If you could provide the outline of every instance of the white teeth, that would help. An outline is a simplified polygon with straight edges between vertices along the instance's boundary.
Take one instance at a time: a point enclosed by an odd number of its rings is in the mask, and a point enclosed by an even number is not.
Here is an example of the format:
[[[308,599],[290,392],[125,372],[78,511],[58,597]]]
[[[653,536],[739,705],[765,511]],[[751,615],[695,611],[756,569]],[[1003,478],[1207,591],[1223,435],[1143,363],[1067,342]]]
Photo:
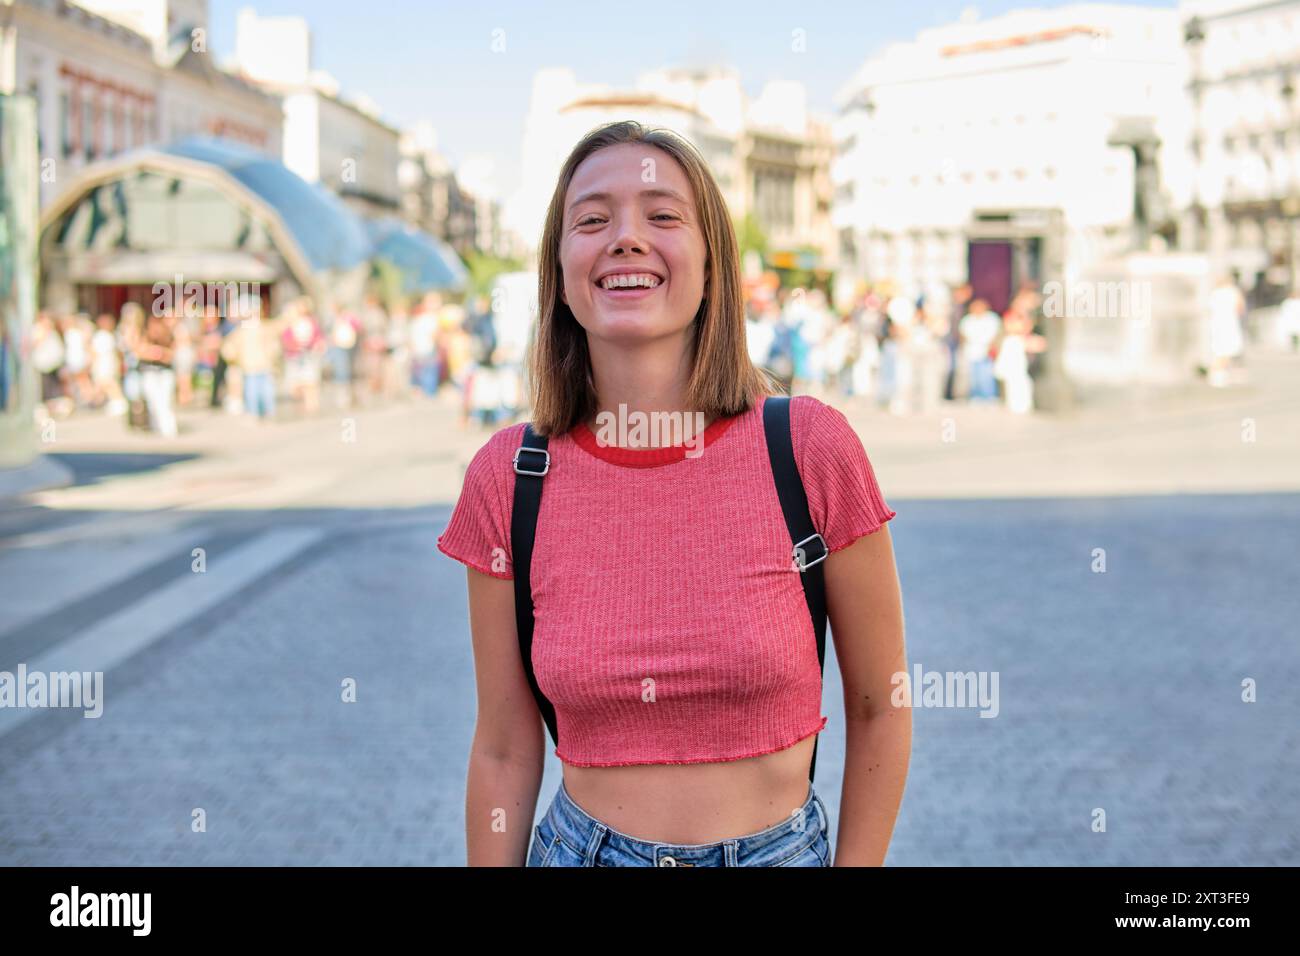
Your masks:
[[[646,274],[626,274],[609,276],[602,280],[601,284],[603,288],[607,289],[637,287],[655,288],[660,282],[657,276]]]

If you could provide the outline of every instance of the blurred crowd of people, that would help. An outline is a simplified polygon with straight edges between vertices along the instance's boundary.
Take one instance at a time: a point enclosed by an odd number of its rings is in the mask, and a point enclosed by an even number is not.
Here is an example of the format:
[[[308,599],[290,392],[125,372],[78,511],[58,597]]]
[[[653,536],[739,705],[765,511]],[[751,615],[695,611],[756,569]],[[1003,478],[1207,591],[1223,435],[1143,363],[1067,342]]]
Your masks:
[[[275,316],[264,316],[260,297],[214,306],[160,312],[128,302],[117,316],[39,312],[33,329],[32,361],[39,375],[43,414],[60,419],[82,408],[122,417],[129,427],[177,435],[177,409],[203,406],[265,422],[286,415],[315,416],[327,405],[333,410],[453,390],[458,394],[462,421],[493,429],[511,423],[524,412],[521,349],[500,341],[485,296],[460,305],[431,292],[412,303],[387,308],[373,295],[357,310],[339,306],[322,312],[307,298],[290,299]],[[750,357],[795,391],[811,389],[843,396],[869,396],[894,414],[932,411],[943,401],[1002,402],[1020,414],[1033,409],[1033,382],[1047,344],[1040,327],[1041,294],[1025,286],[1000,316],[963,284],[943,302],[912,296],[884,283],[866,287],[850,309],[837,314],[821,290],[751,288],[745,305]]]
[[[1034,409],[1033,384],[1041,369],[1047,342],[1042,330],[1041,293],[1032,285],[1024,284],[1001,315],[965,284],[952,289],[944,300],[909,294],[885,281],[865,288],[849,309],[836,313],[821,290],[752,289],[747,297],[747,333],[751,360],[768,369],[793,391],[812,389],[844,397],[867,396],[895,415],[933,411],[944,401],[1003,403],[1011,412],[1026,413]]]
[[[94,410],[123,419],[127,426],[175,437],[178,408],[205,407],[263,422],[283,417],[286,401],[296,417],[320,415],[324,403],[336,410],[422,395],[434,396],[447,386],[460,392],[462,421],[476,420],[485,427],[509,423],[520,413],[519,358],[497,344],[487,299],[479,296],[466,305],[445,301],[434,291],[413,302],[386,309],[376,296],[367,297],[359,311],[342,307],[321,313],[309,298],[290,299],[276,316],[264,316],[262,299],[254,297],[217,306],[152,311],[128,301],[117,315],[38,313],[33,329],[30,355],[38,374],[42,417],[65,418],[78,410]]]
[[[456,304],[434,292],[388,309],[371,295],[358,310],[336,306],[322,312],[307,297],[287,301],[276,316],[263,317],[263,301],[256,296],[217,307],[152,312],[128,302],[117,316],[40,312],[33,327],[31,360],[40,377],[41,414],[59,419],[83,408],[123,417],[129,427],[176,435],[176,408],[204,406],[262,422],[289,415],[314,416],[327,404],[333,410],[453,390],[458,396],[462,423],[489,429],[512,423],[525,412],[522,343],[501,340],[486,296]],[[930,413],[945,402],[1000,403],[1016,415],[1031,412],[1048,345],[1043,329],[1042,292],[1032,283],[1023,284],[1000,314],[963,283],[940,297],[911,294],[888,281],[864,285],[847,310],[836,311],[820,289],[777,288],[774,281],[747,285],[745,309],[750,360],[770,370],[793,393],[810,390],[828,396],[865,396],[893,414]],[[1209,385],[1220,387],[1242,381],[1245,303],[1236,282],[1224,276],[1209,295]],[[1283,304],[1283,324],[1295,347],[1300,349],[1300,295],[1298,291]]]

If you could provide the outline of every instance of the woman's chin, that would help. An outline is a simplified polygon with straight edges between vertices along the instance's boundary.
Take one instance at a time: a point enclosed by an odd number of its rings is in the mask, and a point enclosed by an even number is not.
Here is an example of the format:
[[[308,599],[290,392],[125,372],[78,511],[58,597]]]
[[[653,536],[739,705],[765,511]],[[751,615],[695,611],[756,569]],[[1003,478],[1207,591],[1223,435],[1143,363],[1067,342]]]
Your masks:
[[[673,324],[666,322],[657,310],[643,312],[631,309],[610,313],[605,313],[597,316],[594,322],[586,326],[589,333],[603,339],[632,341],[641,340],[652,340],[677,331]]]

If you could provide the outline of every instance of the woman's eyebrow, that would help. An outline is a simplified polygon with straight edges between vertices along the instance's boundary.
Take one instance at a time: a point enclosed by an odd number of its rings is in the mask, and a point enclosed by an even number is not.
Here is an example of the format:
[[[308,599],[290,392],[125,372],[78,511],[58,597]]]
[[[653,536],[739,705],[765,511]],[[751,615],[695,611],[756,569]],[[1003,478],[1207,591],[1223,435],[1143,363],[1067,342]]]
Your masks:
[[[653,198],[669,198],[674,199],[684,204],[688,204],[686,198],[676,191],[665,187],[653,187],[640,191],[639,196]],[[569,205],[570,209],[585,202],[594,201],[607,201],[611,199],[611,195],[607,192],[601,191],[591,191],[578,197]]]

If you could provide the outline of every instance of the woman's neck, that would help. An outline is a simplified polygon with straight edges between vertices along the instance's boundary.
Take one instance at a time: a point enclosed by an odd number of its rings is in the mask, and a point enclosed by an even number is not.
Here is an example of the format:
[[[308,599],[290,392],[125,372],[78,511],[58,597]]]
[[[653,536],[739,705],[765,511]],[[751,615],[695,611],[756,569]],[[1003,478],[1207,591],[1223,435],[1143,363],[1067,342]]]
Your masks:
[[[689,333],[684,329],[682,334],[629,344],[588,337],[593,386],[598,397],[596,415],[587,423],[594,429],[601,419],[635,419],[643,416],[649,419],[666,414],[687,424],[689,435],[701,416],[687,406],[687,384],[690,376]]]

